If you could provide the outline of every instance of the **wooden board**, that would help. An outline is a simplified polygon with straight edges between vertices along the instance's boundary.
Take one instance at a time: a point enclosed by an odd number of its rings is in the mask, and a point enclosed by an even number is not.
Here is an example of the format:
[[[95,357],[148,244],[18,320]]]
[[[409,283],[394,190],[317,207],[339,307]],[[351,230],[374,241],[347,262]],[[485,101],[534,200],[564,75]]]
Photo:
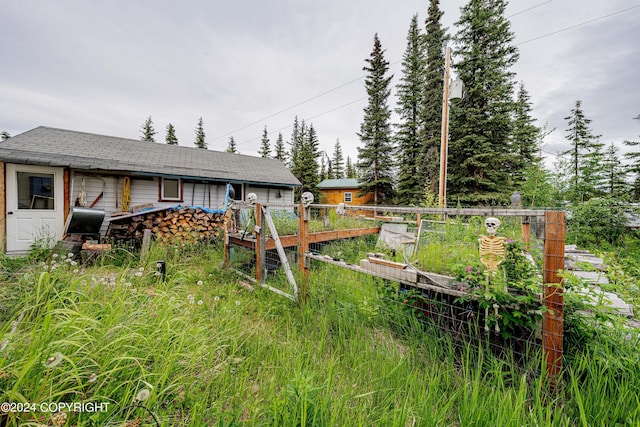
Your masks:
[[[379,277],[396,281],[399,281],[403,283],[415,284],[417,282],[418,274],[416,270],[400,269],[384,265],[371,263],[369,260],[360,260],[360,266],[361,268]]]

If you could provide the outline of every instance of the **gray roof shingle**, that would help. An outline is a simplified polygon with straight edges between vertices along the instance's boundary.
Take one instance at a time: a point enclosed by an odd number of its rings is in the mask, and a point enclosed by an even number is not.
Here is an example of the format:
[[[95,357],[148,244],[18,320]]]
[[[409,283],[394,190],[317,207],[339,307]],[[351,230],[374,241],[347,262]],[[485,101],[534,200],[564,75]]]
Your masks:
[[[301,184],[284,164],[278,160],[230,153],[128,139],[46,127],[39,127],[0,142],[0,160],[10,163],[30,164],[63,167],[86,170],[113,171],[135,174],[145,174],[216,180],[292,186],[297,186]]]

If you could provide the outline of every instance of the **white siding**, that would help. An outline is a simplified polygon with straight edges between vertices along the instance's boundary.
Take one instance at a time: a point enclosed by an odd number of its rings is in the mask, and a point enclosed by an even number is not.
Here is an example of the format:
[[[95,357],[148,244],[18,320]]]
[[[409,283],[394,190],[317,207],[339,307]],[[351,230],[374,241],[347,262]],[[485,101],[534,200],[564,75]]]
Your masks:
[[[283,187],[275,188],[256,187],[248,185],[246,187],[246,194],[253,192],[257,195],[258,202],[263,203],[288,204],[293,204],[294,191],[290,188],[281,188]]]

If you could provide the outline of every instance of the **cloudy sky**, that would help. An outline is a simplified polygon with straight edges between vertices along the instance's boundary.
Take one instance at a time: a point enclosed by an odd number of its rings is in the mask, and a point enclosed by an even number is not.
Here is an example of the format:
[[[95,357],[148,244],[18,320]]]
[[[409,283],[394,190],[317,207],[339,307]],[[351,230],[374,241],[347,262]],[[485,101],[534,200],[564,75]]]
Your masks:
[[[400,61],[406,46],[406,36],[412,16],[417,13],[423,26],[429,1],[411,0],[238,0],[230,2],[217,0],[173,1],[0,0],[2,21],[0,83],[0,130],[16,135],[40,125],[136,139],[146,118],[151,116],[157,132],[156,140],[164,142],[166,124],[174,124],[180,145],[193,146],[197,121],[202,116],[209,148],[223,151],[232,135],[241,153],[255,155],[265,125],[273,142],[280,131],[288,141],[295,115],[316,127],[323,148],[330,155],[338,138],[348,156],[357,156],[358,131],[366,101],[363,66],[372,49],[374,33],[378,33],[396,83],[401,74]],[[521,58],[514,70],[531,95],[538,124],[555,130],[548,138],[543,150],[552,154],[563,148],[567,116],[579,98],[593,130],[606,143],[640,139],[640,122],[632,119],[640,114],[640,51],[640,0],[513,0],[507,9]],[[444,24],[452,33],[465,0],[441,0]]]

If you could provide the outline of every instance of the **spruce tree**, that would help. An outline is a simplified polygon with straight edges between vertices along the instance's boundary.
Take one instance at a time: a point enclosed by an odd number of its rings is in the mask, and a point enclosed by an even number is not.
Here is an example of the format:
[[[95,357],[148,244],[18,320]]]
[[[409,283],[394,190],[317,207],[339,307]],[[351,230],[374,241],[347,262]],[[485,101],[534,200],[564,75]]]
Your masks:
[[[261,157],[266,158],[270,157],[271,151],[270,142],[268,136],[267,128],[265,125],[263,132],[260,149],[259,149],[258,153]]]
[[[450,200],[456,200],[463,204],[479,205],[507,204],[513,191],[513,178],[511,174],[515,167],[516,155],[511,148],[514,73],[510,69],[518,57],[517,48],[513,45],[514,35],[505,16],[506,0],[471,0],[461,10],[461,15],[457,24],[458,32],[454,38],[456,42],[456,57],[460,59],[454,64],[459,77],[464,83],[467,95],[464,102],[451,108],[450,113],[449,164],[448,195]]]
[[[357,171],[351,160],[350,156],[347,156],[345,167],[345,177],[350,179],[357,178]]]
[[[570,144],[570,148],[559,155],[567,159],[566,169],[559,173],[564,176],[567,184],[566,199],[575,204],[584,202],[597,195],[596,190],[602,175],[601,161],[603,156],[601,150],[602,144],[598,142],[600,135],[594,135],[589,126],[591,120],[586,117],[582,108],[581,101],[577,100],[569,116],[565,117],[569,126],[566,130],[566,138]]]
[[[274,151],[275,151],[274,158],[279,160],[285,164],[287,163],[287,159],[288,157],[284,143],[282,133],[279,133],[275,144]]]
[[[141,129],[141,141],[154,142],[155,142],[155,138],[156,132],[153,126],[153,124],[151,116],[149,116],[145,121]]]
[[[175,129],[174,127],[170,122],[167,126],[166,131],[166,135],[165,140],[168,145],[178,145],[178,140],[175,134]]]
[[[524,174],[527,166],[540,161],[538,156],[539,148],[538,144],[541,131],[538,127],[534,125],[535,120],[531,116],[532,109],[529,95],[524,86],[524,82],[519,84],[516,102],[514,105],[513,116],[512,146],[511,149],[517,156],[512,173],[516,186],[519,187],[525,179]]]
[[[397,87],[397,100],[398,106],[395,110],[399,118],[396,133],[396,142],[398,150],[398,161],[399,169],[397,187],[397,202],[406,205],[418,205],[424,196],[425,183],[420,171],[420,164],[423,142],[420,137],[420,111],[423,105],[425,65],[424,41],[418,25],[418,16],[414,15],[411,21],[407,37],[407,46],[402,61],[402,76]]]
[[[344,157],[340,143],[339,139],[337,139],[335,144],[334,149],[332,160],[332,164],[333,178],[340,179],[345,177],[344,164]]]
[[[422,142],[420,157],[420,175],[422,176],[423,186],[426,186],[425,196],[429,193],[434,196],[438,194],[439,178],[439,160],[440,156],[443,80],[445,61],[443,46],[448,39],[445,30],[442,26],[441,21],[443,14],[439,6],[439,0],[430,0],[426,22],[424,40],[426,55],[426,68],[423,100],[420,112],[421,122],[419,138]]]
[[[296,195],[298,198],[300,194],[307,191],[312,192],[317,200],[319,196],[317,186],[320,181],[318,159],[320,155],[318,138],[313,125],[307,126],[304,120],[300,123],[296,116],[294,123],[291,140],[291,164],[290,169],[293,175],[301,182],[302,186],[296,189]]]
[[[625,154],[625,156],[629,162],[627,169],[627,172],[632,175],[631,196],[632,201],[640,201],[640,151],[631,151]],[[640,146],[640,140],[636,141],[631,141],[625,140],[624,143],[627,146],[632,147],[636,147]],[[639,115],[633,119],[636,120],[640,123],[640,115]]]
[[[226,152],[236,154],[238,153],[237,148],[234,137],[232,136],[229,137],[228,145],[227,147]]]
[[[195,144],[196,147],[204,149],[207,149],[207,144],[205,140],[205,135],[202,116],[201,118],[200,116],[197,126],[195,130],[196,135]]]
[[[612,142],[605,152],[604,163],[604,192],[611,198],[619,200],[625,199],[628,193],[628,184],[626,179],[627,171],[618,155],[618,147],[614,144]]]
[[[368,65],[363,68],[368,74],[364,81],[368,97],[368,104],[364,111],[364,116],[358,135],[364,147],[358,147],[359,158],[357,164],[361,181],[360,189],[362,194],[373,193],[374,204],[380,204],[386,200],[391,200],[393,193],[393,146],[390,119],[391,113],[388,103],[390,92],[389,86],[392,76],[386,76],[390,65],[384,58],[384,52],[377,33],[374,37],[373,49],[369,58],[365,60]]]

